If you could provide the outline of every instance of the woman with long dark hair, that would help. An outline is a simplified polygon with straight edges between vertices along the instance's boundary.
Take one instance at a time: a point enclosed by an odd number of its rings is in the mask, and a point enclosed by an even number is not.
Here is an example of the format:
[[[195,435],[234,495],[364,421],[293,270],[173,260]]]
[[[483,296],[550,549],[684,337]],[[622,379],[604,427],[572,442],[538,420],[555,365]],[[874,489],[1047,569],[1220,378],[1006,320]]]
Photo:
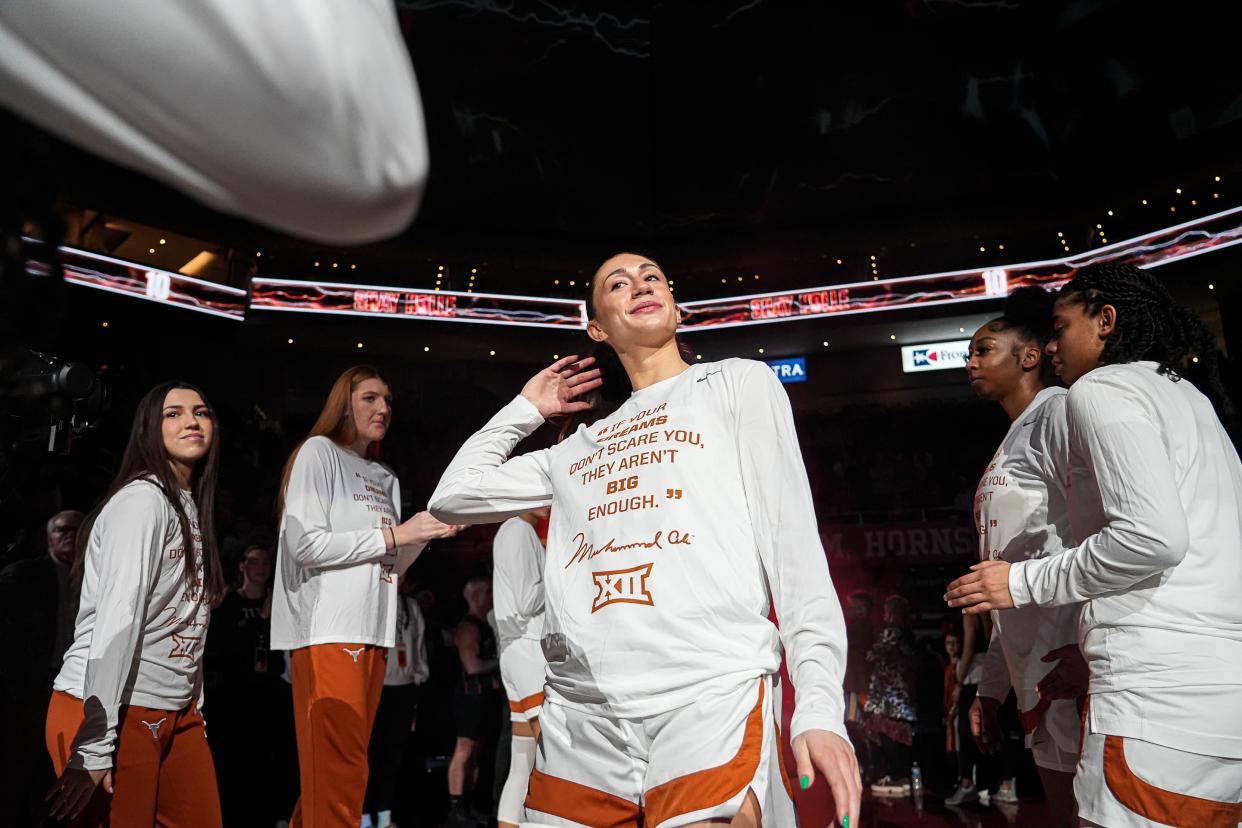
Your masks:
[[[73,826],[116,825],[220,826],[221,818],[215,775],[199,708],[202,686],[202,656],[211,600],[224,588],[213,527],[213,508],[219,468],[219,436],[213,412],[201,390],[182,382],[167,382],[153,388],[139,403],[119,472],[102,502],[87,518],[79,534],[74,573],[81,586],[74,638],[54,685],[47,726],[48,747],[59,778],[49,795],[52,817],[69,819]]]
[[[424,511],[401,523],[399,485],[395,474],[378,459],[380,444],[391,424],[393,395],[386,380],[374,367],[356,366],[338,377],[309,436],[295,449],[285,467],[280,494],[280,526],[277,569],[272,605],[272,647],[290,651],[301,791],[291,822],[295,828],[305,822],[317,828],[357,828],[362,818],[368,771],[368,744],[383,685],[387,649],[394,646],[398,604],[397,580],[430,540],[453,536],[461,527],[443,524]]]
[[[972,392],[1001,406],[1012,423],[979,482],[974,501],[974,521],[979,534],[979,559],[1015,562],[1051,557],[1072,546],[1066,497],[1067,453],[1066,389],[1060,387],[1045,349],[1052,336],[1052,313],[1055,295],[1035,286],[1017,289],[1007,298],[1002,315],[981,326],[973,335],[966,370]],[[1061,828],[1077,828],[1072,786],[1080,745],[1080,718],[1074,701],[1042,699],[1036,685],[1050,670],[1049,655],[1068,646],[1067,657],[1075,658],[1079,604],[1050,607],[1033,606],[1006,613],[993,612],[990,648],[979,656],[982,673],[975,686],[962,685],[963,729],[959,754],[961,784],[950,804],[959,804],[979,798],[970,780],[971,735],[985,754],[1000,754],[1004,741],[998,714],[1011,688],[1015,691],[1027,744],[1031,748],[1052,812],[1053,824]],[[981,619],[966,617],[968,626]]]
[[[1242,523],[1242,464],[1222,422],[1232,410],[1219,381],[1215,343],[1198,316],[1176,302],[1154,273],[1126,265],[1099,265],[1082,269],[1061,290],[1053,312],[1054,337],[1048,348],[1059,377],[1070,385],[1067,404],[1069,513],[1076,546],[1058,555],[1022,561],[986,560],[949,586],[948,603],[969,613],[1031,606],[1052,607],[1084,602],[1078,635],[1091,677],[1084,741],[1074,785],[1081,820],[1090,825],[1235,825],[1242,820]],[[1039,684],[1043,697],[1072,696],[1074,681],[1063,674],[1067,658]]]
[[[782,643],[797,695],[792,724],[793,747],[803,788],[824,773],[842,824],[857,823],[860,789],[857,763],[845,733],[842,688],[846,643],[843,617],[823,552],[788,397],[768,366],[747,360],[686,364],[675,334],[681,318],[662,268],[649,257],[624,252],[604,261],[587,284],[588,335],[614,349],[633,390],[619,408],[590,425],[582,424],[555,447],[510,458],[516,444],[548,419],[587,412],[584,396],[602,384],[594,359],[562,358],[530,379],[519,395],[467,441],[444,474],[431,501],[432,512],[445,520],[488,523],[545,506],[552,506],[544,573],[547,679],[536,765],[531,777],[522,825],[698,826],[726,820],[737,826],[791,826],[797,824],[787,777],[781,766],[779,682]],[[780,631],[767,618],[774,602]]]

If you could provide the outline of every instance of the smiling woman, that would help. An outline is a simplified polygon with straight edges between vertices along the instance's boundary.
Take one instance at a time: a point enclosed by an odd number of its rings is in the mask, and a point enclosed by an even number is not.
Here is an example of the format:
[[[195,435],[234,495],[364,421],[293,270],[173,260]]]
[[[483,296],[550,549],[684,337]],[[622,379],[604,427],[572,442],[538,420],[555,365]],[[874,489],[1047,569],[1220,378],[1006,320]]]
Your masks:
[[[210,603],[223,587],[213,528],[213,505],[219,462],[219,443],[214,415],[201,391],[187,383],[171,382],[154,387],[140,402],[119,472],[103,502],[87,518],[78,536],[74,574],[80,582],[80,606],[73,640],[56,680],[47,720],[47,743],[59,778],[50,793],[52,818],[68,818],[71,825],[133,825],[169,821],[209,828],[222,824],[213,766],[198,705],[202,684],[202,654]]]
[[[272,603],[272,648],[291,651],[294,711],[302,792],[292,822],[327,825],[331,815],[350,814],[348,824],[360,824],[367,781],[367,747],[385,675],[385,650],[394,646],[398,600],[396,581],[431,539],[454,536],[461,527],[442,524],[424,511],[400,523],[400,489],[394,472],[376,459],[393,417],[392,393],[385,378],[374,368],[358,365],[338,377],[308,438],[295,449],[285,467],[280,499],[281,518],[276,577]]]
[[[509,458],[517,443],[550,418],[588,414],[592,405],[584,400],[605,382],[594,358],[561,358],[527,382],[521,393],[461,447],[430,500],[433,513],[445,520],[485,523],[551,505],[546,558],[544,649],[548,664],[539,750],[530,780],[523,823],[699,826],[726,820],[735,826],[797,825],[778,732],[782,642],[797,694],[791,729],[801,784],[806,789],[821,772],[831,789],[839,824],[857,824],[860,790],[858,768],[843,725],[844,623],[819,536],[788,397],[766,364],[747,360],[686,364],[675,336],[681,317],[663,269],[651,257],[622,252],[603,262],[589,282],[587,335],[615,355],[633,393],[613,412],[581,423],[553,448]],[[767,617],[774,602],[780,617],[779,631]]]

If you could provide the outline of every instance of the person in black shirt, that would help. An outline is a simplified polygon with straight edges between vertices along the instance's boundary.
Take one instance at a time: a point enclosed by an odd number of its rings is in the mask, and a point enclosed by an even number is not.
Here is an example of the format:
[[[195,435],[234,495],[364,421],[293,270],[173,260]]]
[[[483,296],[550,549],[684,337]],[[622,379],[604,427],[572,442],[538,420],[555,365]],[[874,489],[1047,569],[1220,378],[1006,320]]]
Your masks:
[[[270,787],[263,782],[270,774],[275,759],[273,738],[262,731],[268,716],[262,714],[274,708],[282,664],[279,652],[274,660],[269,649],[271,601],[272,553],[268,548],[253,545],[245,550],[239,565],[240,584],[229,592],[213,611],[204,658],[206,716],[219,785],[224,824],[230,826],[271,828],[277,814]]]
[[[457,728],[457,741],[447,776],[451,806],[448,825],[455,828],[475,825],[479,819],[477,812],[487,810],[488,802],[472,816],[463,801],[468,792],[490,792],[490,784],[479,784],[480,767],[490,774],[490,759],[499,735],[504,697],[500,676],[496,635],[486,619],[492,607],[492,586],[490,577],[474,577],[467,582],[463,593],[469,609],[458,626],[455,639],[461,664],[461,673],[454,697],[454,716]]]
[[[63,511],[51,517],[46,526],[47,554],[14,563],[0,571],[0,825],[17,828],[38,823],[46,809],[42,796],[55,778],[46,746],[44,731],[52,685],[73,634],[76,604],[69,578],[77,532],[85,516],[78,511]]]

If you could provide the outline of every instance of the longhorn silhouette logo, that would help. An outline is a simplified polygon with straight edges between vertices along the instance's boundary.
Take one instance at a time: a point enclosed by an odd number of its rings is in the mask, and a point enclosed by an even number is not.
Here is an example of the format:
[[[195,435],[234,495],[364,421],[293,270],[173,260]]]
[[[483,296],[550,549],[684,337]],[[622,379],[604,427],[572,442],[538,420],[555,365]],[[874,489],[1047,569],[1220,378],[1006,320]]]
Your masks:
[[[142,720],[141,723],[145,725],[151,732],[153,739],[158,740],[159,736],[159,729],[166,720],[166,717],[152,723]]]

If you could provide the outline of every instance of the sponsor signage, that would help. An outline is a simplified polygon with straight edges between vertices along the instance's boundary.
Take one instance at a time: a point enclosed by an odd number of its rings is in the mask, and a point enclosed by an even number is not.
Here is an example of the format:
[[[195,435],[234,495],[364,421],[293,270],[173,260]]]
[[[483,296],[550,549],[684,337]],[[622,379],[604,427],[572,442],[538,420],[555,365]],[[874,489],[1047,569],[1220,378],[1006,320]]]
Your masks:
[[[952,369],[964,369],[970,346],[970,340],[947,341],[920,345],[903,346],[901,350],[903,370],[906,373]]]
[[[806,361],[804,357],[796,357],[787,359],[771,360],[766,363],[772,369],[779,380],[784,384],[803,382],[807,379]]]

